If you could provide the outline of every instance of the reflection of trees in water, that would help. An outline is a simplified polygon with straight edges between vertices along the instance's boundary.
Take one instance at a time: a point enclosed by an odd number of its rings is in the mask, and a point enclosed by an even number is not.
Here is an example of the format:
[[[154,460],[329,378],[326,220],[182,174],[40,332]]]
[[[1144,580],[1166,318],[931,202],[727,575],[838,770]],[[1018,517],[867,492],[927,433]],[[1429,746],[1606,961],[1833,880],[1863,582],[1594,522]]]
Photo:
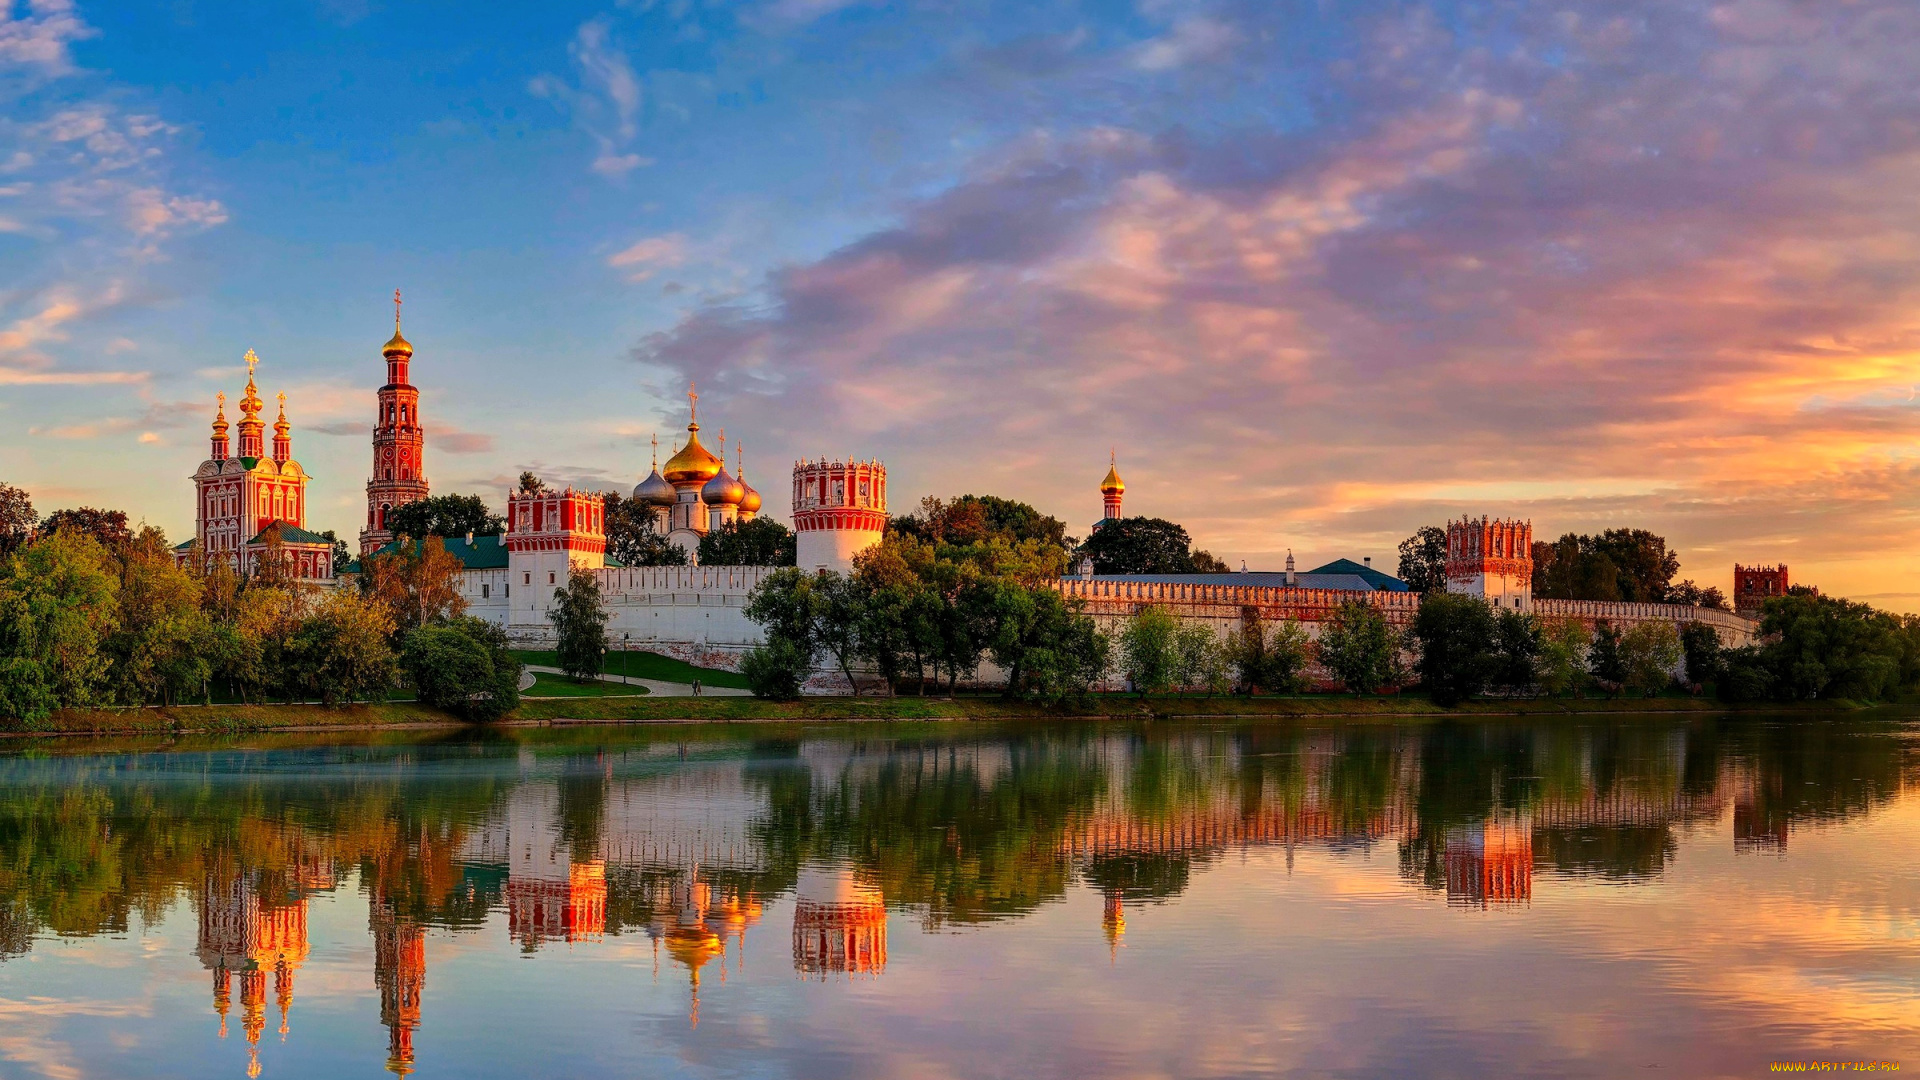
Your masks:
[[[1638,880],[1662,872],[1676,847],[1671,825],[1734,813],[1736,834],[1748,847],[1785,845],[1790,828],[1865,812],[1894,798],[1920,775],[1898,729],[1872,720],[1635,719],[1305,729],[1296,725],[1063,725],[892,737],[813,738],[716,735],[675,748],[643,734],[570,732],[560,741],[403,742],[355,749],[297,743],[284,750],[0,758],[0,958],[24,951],[34,933],[126,933],[134,913],[153,922],[216,866],[242,874],[267,903],[302,894],[357,868],[362,888],[399,922],[475,926],[502,904],[507,872],[464,854],[475,828],[495,818],[519,785],[549,785],[560,846],[577,862],[605,859],[606,933],[659,924],[671,868],[621,865],[608,855],[612,798],[645,799],[649,779],[685,773],[687,747],[746,801],[735,826],[751,856],[700,874],[725,896],[766,898],[788,892],[810,862],[854,865],[892,904],[911,906],[936,926],[1015,915],[1062,896],[1076,877],[1117,899],[1179,896],[1199,866],[1229,849],[1267,844],[1365,845],[1393,837],[1406,879],[1438,890],[1465,874],[1490,821],[1530,829],[1531,863],[1543,869]]]

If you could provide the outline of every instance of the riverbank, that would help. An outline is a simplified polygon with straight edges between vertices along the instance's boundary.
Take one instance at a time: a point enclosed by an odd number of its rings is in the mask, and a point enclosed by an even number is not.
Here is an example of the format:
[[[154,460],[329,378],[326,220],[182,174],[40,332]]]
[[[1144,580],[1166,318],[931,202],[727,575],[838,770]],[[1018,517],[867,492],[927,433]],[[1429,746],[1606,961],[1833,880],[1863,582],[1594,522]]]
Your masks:
[[[1471,702],[1445,709],[1420,695],[1365,697],[1322,695],[1241,697],[1205,695],[1140,698],[1129,695],[1101,695],[1079,710],[1059,711],[990,697],[827,697],[778,702],[749,698],[626,697],[526,699],[502,726],[536,726],[646,724],[922,721],[932,720],[1189,719],[1274,718],[1431,721],[1483,717],[1755,712],[1829,714],[1855,711],[1865,707],[1847,701],[1731,706],[1714,700],[1676,696],[1647,699],[1542,699]],[[466,725],[447,714],[412,701],[340,706],[306,705],[228,705],[59,711],[32,732],[5,732],[0,735],[215,734],[272,731],[456,728]]]

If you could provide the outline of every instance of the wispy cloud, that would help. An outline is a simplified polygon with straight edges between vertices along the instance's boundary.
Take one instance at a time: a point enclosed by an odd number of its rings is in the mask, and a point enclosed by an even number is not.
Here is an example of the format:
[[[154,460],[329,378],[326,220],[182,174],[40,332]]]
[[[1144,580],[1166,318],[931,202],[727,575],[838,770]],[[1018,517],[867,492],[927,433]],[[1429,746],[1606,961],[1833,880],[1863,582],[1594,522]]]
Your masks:
[[[611,22],[603,16],[581,24],[569,49],[579,79],[578,86],[552,75],[539,76],[528,85],[532,94],[554,101],[570,112],[576,124],[593,139],[598,151],[590,168],[601,175],[617,177],[653,162],[632,149],[645,99],[644,87],[625,54],[613,40]]]
[[[23,6],[17,6],[11,1],[0,6],[0,65],[15,66],[46,76],[64,75],[73,69],[69,46],[71,42],[93,36],[95,32],[80,20],[70,0],[31,0]]]

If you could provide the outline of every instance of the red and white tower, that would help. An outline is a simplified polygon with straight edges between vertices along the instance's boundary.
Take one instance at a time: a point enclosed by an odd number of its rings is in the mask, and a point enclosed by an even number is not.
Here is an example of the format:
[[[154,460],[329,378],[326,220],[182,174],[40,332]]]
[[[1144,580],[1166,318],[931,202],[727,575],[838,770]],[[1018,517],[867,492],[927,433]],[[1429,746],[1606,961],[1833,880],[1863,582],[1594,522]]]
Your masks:
[[[793,467],[793,515],[797,546],[797,564],[803,570],[833,570],[844,573],[851,569],[853,556],[882,540],[887,523],[886,466],[878,461],[801,461]]]
[[[606,566],[605,503],[603,495],[569,489],[562,491],[541,490],[516,492],[508,498],[507,530],[502,539],[508,551],[509,625],[547,626],[547,611],[555,590],[566,585],[573,568],[597,570]]]
[[[1483,597],[1496,606],[1531,611],[1533,568],[1531,523],[1517,520],[1494,520],[1483,517],[1477,521],[1469,518],[1447,525],[1447,591]]]
[[[1762,613],[1766,599],[1786,595],[1790,588],[1788,568],[1784,563],[1774,566],[1746,566],[1736,563],[1734,567],[1734,607],[1737,614],[1758,619]]]
[[[378,390],[376,423],[373,430],[373,472],[367,484],[368,511],[366,525],[360,535],[360,553],[366,556],[394,538],[386,519],[390,509],[427,497],[430,489],[423,471],[424,432],[420,422],[418,389],[409,382],[409,370],[413,349],[400,330],[400,292],[395,290],[395,333],[382,349],[388,368],[386,384]]]

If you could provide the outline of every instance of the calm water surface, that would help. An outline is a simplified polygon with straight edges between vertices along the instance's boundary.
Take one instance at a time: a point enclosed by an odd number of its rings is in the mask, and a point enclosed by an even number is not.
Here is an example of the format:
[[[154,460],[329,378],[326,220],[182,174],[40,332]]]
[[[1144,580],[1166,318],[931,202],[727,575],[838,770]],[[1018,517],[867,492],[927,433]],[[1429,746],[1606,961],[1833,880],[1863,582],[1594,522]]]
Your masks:
[[[1329,729],[1292,725],[795,729],[759,734],[572,730],[429,738],[265,737],[171,744],[0,743],[0,1077],[678,1076],[1761,1076],[1772,1059],[1883,1059],[1920,1071],[1920,724],[1899,717],[1821,722],[1658,718]]]

